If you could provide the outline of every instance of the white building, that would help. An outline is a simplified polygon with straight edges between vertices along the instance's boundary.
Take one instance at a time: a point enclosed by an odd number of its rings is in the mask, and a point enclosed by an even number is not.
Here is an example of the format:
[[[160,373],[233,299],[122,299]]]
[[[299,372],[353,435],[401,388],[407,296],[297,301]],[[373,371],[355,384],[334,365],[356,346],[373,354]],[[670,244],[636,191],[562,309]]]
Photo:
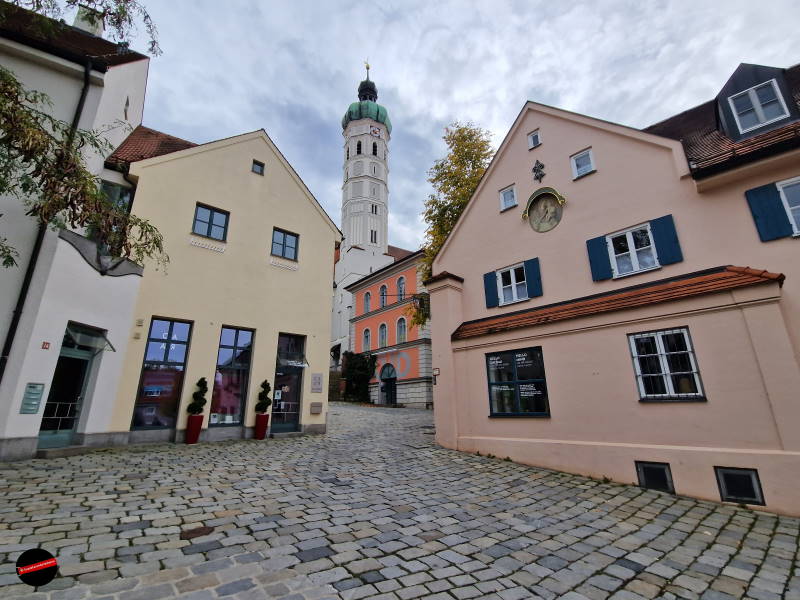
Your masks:
[[[365,276],[410,254],[407,250],[388,245],[388,151],[392,127],[386,108],[377,103],[377,89],[367,73],[367,77],[358,87],[358,101],[350,105],[342,120],[344,143],[341,228],[344,238],[335,258],[333,307],[332,314],[332,349],[333,365],[338,367],[340,354],[350,350],[350,320],[353,315],[352,294],[344,288]]]
[[[76,445],[103,445],[111,441],[107,433],[142,269],[128,260],[114,266],[99,256],[95,243],[76,232],[40,227],[16,197],[0,197],[0,233],[19,251],[18,266],[0,270],[0,339],[3,345],[0,360],[0,460],[32,457],[39,448]],[[52,101],[51,115],[81,129],[107,129],[105,135],[113,149],[141,122],[149,62],[148,57],[103,39],[85,20],[76,19],[76,27],[53,21],[47,32],[35,24],[36,14],[8,5],[0,30],[0,63],[13,72],[26,88],[46,93]],[[109,195],[120,202],[131,202],[124,174],[104,168],[105,156],[85,156],[90,171],[101,178]]]

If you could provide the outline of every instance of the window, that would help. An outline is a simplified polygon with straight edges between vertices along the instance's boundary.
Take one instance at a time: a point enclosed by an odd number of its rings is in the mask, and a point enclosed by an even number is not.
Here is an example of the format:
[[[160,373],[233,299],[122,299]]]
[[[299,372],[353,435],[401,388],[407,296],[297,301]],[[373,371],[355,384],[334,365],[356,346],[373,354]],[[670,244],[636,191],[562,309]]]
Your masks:
[[[376,204],[372,204],[371,207],[371,213],[377,215],[378,213],[378,207]]]
[[[377,242],[377,231],[375,230],[370,230],[370,242],[374,244],[378,243]]]
[[[297,260],[299,235],[275,228],[273,231],[272,245],[271,254],[291,260]]]
[[[404,300],[405,294],[405,277],[401,276],[397,282],[397,291],[398,301]]]
[[[651,332],[628,335],[640,397],[644,401],[690,401],[704,398],[696,361],[688,330],[684,328]]]
[[[788,110],[780,93],[776,80],[772,79],[728,98],[733,114],[740,132],[744,133],[788,116]]]
[[[490,416],[549,416],[549,409],[542,350],[541,346],[530,348],[487,354],[486,359],[489,390]]]
[[[199,235],[222,241],[226,240],[229,213],[221,210],[199,204],[196,207],[194,219],[193,233]]]
[[[753,469],[726,467],[715,467],[715,472],[722,501],[761,505],[765,505],[764,499],[757,470]]]
[[[387,347],[387,328],[386,324],[381,324],[379,327],[379,339],[378,344],[379,348]]]
[[[377,196],[377,186],[375,185],[371,185],[370,188],[370,196],[374,198],[375,197]]]
[[[396,338],[396,343],[400,344],[406,342],[407,334],[407,326],[405,318],[400,318],[397,322]]]
[[[176,423],[192,326],[187,322],[157,318],[153,317],[147,338],[138,394],[135,405],[132,425],[133,429],[154,428],[174,428]]]
[[[528,145],[529,149],[532,149],[540,145],[541,145],[541,139],[539,130],[538,129],[528,134]]]
[[[362,142],[360,141],[357,142],[356,150],[356,154],[358,155],[362,154]]]
[[[521,264],[502,270],[496,272],[499,301],[500,305],[511,303],[527,299],[528,297],[524,266]]]
[[[371,301],[371,294],[372,293],[368,292],[364,294],[364,312],[366,313],[370,312],[371,308],[370,309]]]
[[[377,164],[373,162],[372,164],[371,162],[372,172],[373,175],[377,175]]]
[[[500,191],[500,205],[501,211],[506,210],[513,207],[517,205],[514,188],[515,187],[511,186]]]
[[[776,184],[793,230],[794,235],[800,235],[800,177],[780,182]]]
[[[253,173],[263,176],[265,171],[265,165],[264,163],[254,159],[252,162],[252,166],[251,169]]]
[[[371,337],[371,333],[369,329],[365,329],[363,333],[362,352],[365,352],[370,350]]]
[[[222,327],[218,351],[217,366],[214,380],[209,419],[209,425],[241,425],[246,402],[252,352],[253,330]]]
[[[349,161],[350,155],[350,151],[349,144],[346,149],[346,159],[348,159]]]
[[[656,268],[660,266],[658,261],[649,223],[625,231],[612,234],[606,236],[608,250],[614,278],[647,270]]]
[[[101,188],[104,198],[118,209],[127,212],[129,212],[132,195],[132,190],[130,188],[106,181],[102,181]]]
[[[587,149],[576,154],[570,157],[571,165],[572,166],[573,180],[591,173],[595,170],[593,159],[592,151],[591,149]]]
[[[382,285],[379,290],[380,306],[382,308],[386,306],[387,302],[387,298],[388,290],[386,285]]]
[[[372,147],[372,155],[377,156],[378,156],[378,150],[377,143],[375,142],[373,142]]]
[[[668,463],[650,462],[635,461],[638,476],[639,484],[643,488],[656,490],[674,494],[674,488],[671,475],[671,470]]]

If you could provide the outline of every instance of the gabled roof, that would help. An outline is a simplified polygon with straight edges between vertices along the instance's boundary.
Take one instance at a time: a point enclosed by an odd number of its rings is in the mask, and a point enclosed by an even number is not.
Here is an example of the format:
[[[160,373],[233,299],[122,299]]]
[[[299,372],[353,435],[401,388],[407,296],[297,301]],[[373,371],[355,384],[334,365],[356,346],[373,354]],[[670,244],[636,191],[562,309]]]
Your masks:
[[[164,133],[150,128],[139,125],[132,132],[105,161],[114,165],[124,164],[155,157],[196,146],[197,144]]]
[[[735,266],[721,266],[715,268],[585,297],[558,303],[495,316],[462,323],[451,336],[453,340],[464,339],[495,333],[541,325],[557,321],[634,308],[672,301],[749,286],[768,283],[783,283],[785,276],[767,271]]]
[[[717,100],[713,99],[643,129],[644,132],[669,138],[682,142],[693,176],[699,178],[711,175],[725,168],[730,168],[772,154],[800,146],[800,125],[796,122],[737,142],[728,137],[721,129],[717,112]],[[786,82],[791,91],[792,98],[786,99],[800,105],[800,64],[788,68],[783,71]]]
[[[414,253],[415,251],[400,248],[392,245],[388,245],[388,250],[386,254],[392,257],[397,261],[401,260],[406,257]]]
[[[91,60],[93,69],[104,73],[109,67],[147,59],[147,56],[130,50],[124,45],[114,43],[67,24],[5,2],[0,2],[0,37],[5,38],[84,66],[87,60]]]

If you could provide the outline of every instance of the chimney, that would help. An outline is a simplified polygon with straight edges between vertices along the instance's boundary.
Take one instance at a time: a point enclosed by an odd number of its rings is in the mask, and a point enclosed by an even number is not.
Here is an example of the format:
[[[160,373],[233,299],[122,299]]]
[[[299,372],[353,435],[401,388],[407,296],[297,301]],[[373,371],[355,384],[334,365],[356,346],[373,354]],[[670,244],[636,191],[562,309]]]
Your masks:
[[[80,4],[73,23],[73,26],[97,37],[102,37],[104,30],[104,23],[98,12],[90,8]]]

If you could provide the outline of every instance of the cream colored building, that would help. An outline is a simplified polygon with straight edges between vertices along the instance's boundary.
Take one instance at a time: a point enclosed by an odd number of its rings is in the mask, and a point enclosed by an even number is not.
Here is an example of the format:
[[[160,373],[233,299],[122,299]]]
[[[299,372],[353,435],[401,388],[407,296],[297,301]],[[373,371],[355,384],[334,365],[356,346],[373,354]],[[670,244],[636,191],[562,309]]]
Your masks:
[[[144,274],[136,305],[111,427],[132,442],[182,440],[186,422],[186,408],[200,378],[205,377],[209,387],[202,440],[248,437],[255,419],[254,404],[262,382],[266,380],[273,386],[272,432],[322,433],[326,425],[330,326],[331,257],[340,232],[265,132],[261,130],[197,146],[145,128],[138,128],[110,159],[120,165],[130,164],[130,179],[137,184],[132,212],[152,222],[163,234],[170,262],[166,272],[149,268]]]

